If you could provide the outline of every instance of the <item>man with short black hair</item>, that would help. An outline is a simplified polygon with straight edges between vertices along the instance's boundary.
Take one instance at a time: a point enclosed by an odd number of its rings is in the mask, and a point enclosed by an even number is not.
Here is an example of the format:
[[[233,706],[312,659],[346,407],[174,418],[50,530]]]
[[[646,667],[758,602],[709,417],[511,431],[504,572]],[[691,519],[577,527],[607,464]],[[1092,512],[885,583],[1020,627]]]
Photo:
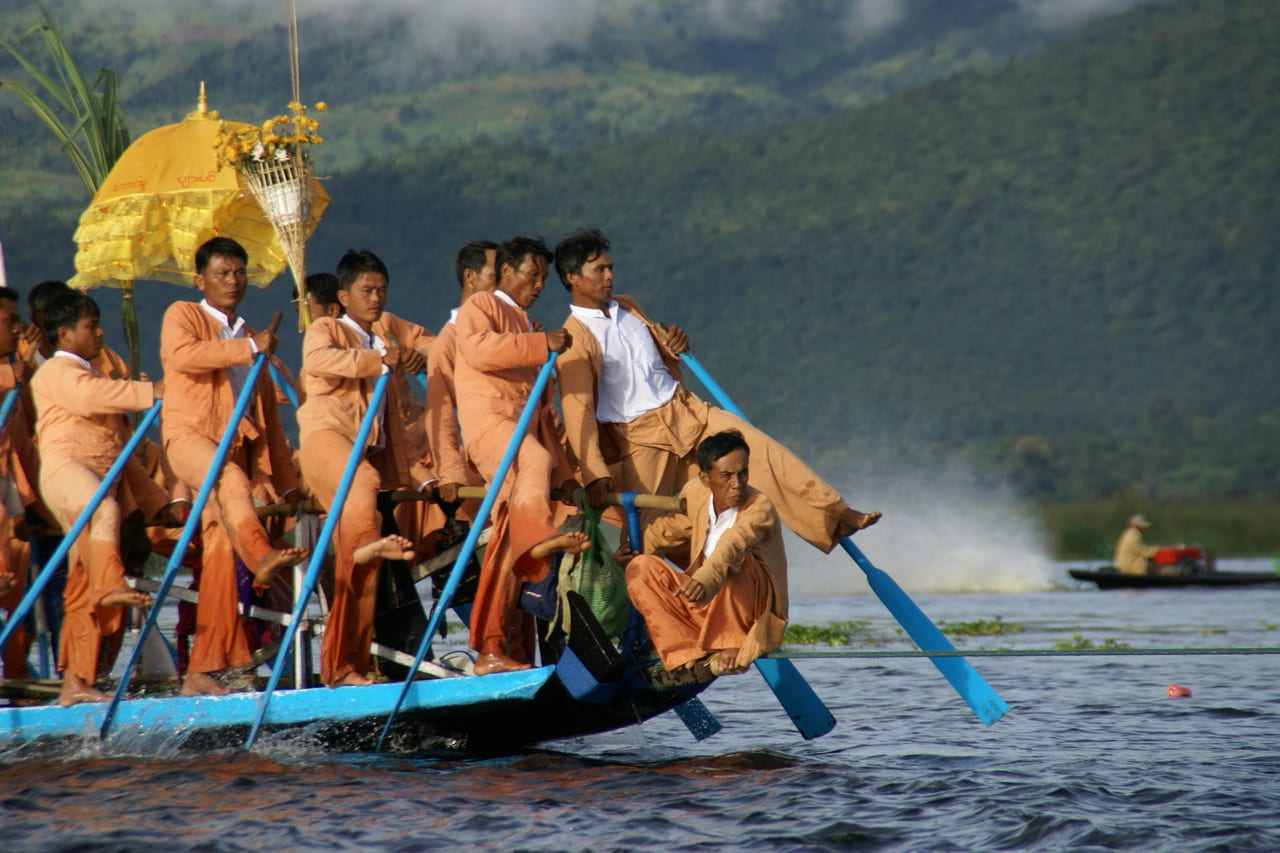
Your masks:
[[[573,301],[564,327],[572,333],[572,344],[557,363],[567,440],[577,460],[590,502],[600,507],[605,493],[614,490],[614,476],[620,478],[619,490],[670,495],[694,473],[694,449],[702,438],[726,429],[738,429],[756,449],[755,486],[770,497],[786,527],[828,554],[840,539],[879,521],[880,512],[863,513],[848,507],[839,494],[782,444],[738,417],[702,401],[682,383],[678,356],[688,348],[688,337],[678,326],[662,327],[645,317],[634,298],[613,294],[613,263],[608,239],[597,229],[580,229],[567,237],[556,247],[556,270]]]

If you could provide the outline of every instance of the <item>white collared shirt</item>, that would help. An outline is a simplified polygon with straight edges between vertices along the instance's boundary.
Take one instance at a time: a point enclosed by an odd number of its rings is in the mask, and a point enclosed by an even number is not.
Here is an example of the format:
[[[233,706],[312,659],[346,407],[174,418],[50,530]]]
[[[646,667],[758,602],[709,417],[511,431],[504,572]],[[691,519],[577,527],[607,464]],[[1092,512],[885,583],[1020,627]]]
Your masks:
[[[244,338],[249,340],[252,352],[256,355],[259,351],[253,338],[248,336],[243,317],[237,316],[235,323],[231,325],[225,313],[209,304],[206,300],[202,300],[199,304],[202,309],[220,325],[220,339],[225,340]],[[249,365],[237,365],[225,368],[232,390],[234,399],[238,399],[249,371]]]
[[[387,355],[387,346],[385,341],[377,335],[371,332],[367,332],[355,321],[345,313],[338,321],[357,331],[363,349],[373,349],[383,356]],[[377,416],[379,427],[377,443],[369,445],[369,450],[385,448],[385,435],[386,398],[384,394]],[[390,369],[384,362],[381,366],[381,374],[389,373]]]
[[[69,358],[77,362],[87,371],[95,375],[100,375],[93,365],[78,354],[69,351],[58,349],[50,358],[60,357]]]
[[[678,383],[668,370],[645,323],[620,307],[616,301],[610,299],[607,310],[570,305],[571,313],[589,329],[600,344],[603,360],[596,404],[597,421],[611,423],[627,423],[670,402],[678,389]]]
[[[723,534],[733,526],[738,513],[738,507],[729,507],[717,517],[714,507],[714,499],[708,502],[708,522],[709,526],[706,540],[703,551],[704,558],[709,558],[714,551],[715,547]]]

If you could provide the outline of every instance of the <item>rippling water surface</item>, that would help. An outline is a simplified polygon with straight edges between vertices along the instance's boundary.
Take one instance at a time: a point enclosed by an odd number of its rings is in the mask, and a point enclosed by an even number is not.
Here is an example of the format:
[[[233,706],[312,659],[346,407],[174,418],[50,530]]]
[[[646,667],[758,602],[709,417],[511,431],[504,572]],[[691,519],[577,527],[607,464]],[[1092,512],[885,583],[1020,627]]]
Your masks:
[[[338,756],[311,752],[291,742],[266,743],[254,754],[177,755],[156,744],[159,755],[100,754],[0,756],[0,850],[538,850],[1280,850],[1280,655],[1182,655],[972,658],[973,663],[1012,706],[1011,714],[988,730],[977,721],[928,661],[911,658],[802,659],[798,664],[840,722],[832,733],[811,743],[800,740],[755,672],[720,680],[702,696],[725,730],[699,744],[671,713],[634,728],[497,758]],[[936,595],[915,599],[937,622],[1000,618],[1023,628],[1021,633],[957,641],[962,648],[1048,649],[1070,639],[1161,649],[1280,647],[1280,589]],[[907,648],[881,604],[870,595],[794,601],[793,622],[806,624],[863,619],[884,648]],[[1168,699],[1165,688],[1175,682],[1193,689],[1190,699]]]

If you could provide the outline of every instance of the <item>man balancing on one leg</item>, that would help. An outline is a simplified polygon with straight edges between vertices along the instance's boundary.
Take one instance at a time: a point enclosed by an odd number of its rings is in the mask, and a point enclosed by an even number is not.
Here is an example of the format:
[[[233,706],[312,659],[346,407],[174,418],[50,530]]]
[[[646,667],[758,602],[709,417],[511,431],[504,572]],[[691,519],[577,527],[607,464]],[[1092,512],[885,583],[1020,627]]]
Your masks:
[[[266,478],[285,502],[297,499],[298,482],[291,451],[281,427],[274,390],[267,371],[262,371],[201,519],[203,550],[196,632],[183,694],[226,694],[212,674],[249,664],[252,658],[239,613],[235,561],[238,556],[252,575],[255,588],[265,588],[279,569],[305,559],[305,548],[274,547],[255,512],[250,486],[256,478]],[[194,285],[205,295],[201,302],[174,302],[164,314],[161,332],[161,359],[165,372],[166,402],[162,420],[163,446],[175,474],[194,491],[202,485],[256,354],[273,352],[279,340],[271,329],[252,332],[237,312],[247,290],[247,252],[234,240],[219,236],[203,244],[196,252]]]
[[[497,249],[498,290],[475,294],[460,308],[456,319],[459,356],[455,376],[459,421],[467,452],[490,486],[548,352],[562,352],[570,343],[569,333],[562,329],[547,333],[534,331],[526,312],[543,289],[551,255],[540,239],[517,236]],[[548,571],[549,558],[556,552],[579,553],[589,545],[584,533],[561,534],[555,526],[549,496],[552,484],[575,486],[572,469],[564,455],[548,394],[539,404],[493,508],[493,533],[483,558],[470,626],[472,647],[480,653],[474,669],[478,675],[530,668],[532,657],[532,621],[516,610],[521,580],[538,580]]]
[[[713,675],[742,672],[754,660],[780,646],[788,615],[787,568],[780,521],[769,498],[747,485],[750,451],[740,432],[729,430],[705,438],[697,447],[698,478],[689,481],[680,493],[686,504],[686,511],[658,518],[644,531],[644,555],[621,549],[615,557],[625,568],[627,587],[633,604],[643,616],[665,673],[657,675],[656,684],[706,680]],[[685,545],[689,549],[690,563],[682,573],[656,553]]]
[[[618,477],[620,489],[670,495],[694,474],[694,449],[700,439],[728,428],[738,429],[756,450],[753,484],[772,500],[784,524],[802,538],[828,554],[843,537],[878,522],[880,512],[864,513],[850,508],[835,491],[784,446],[740,418],[700,400],[681,383],[678,356],[689,348],[686,334],[675,326],[664,328],[647,319],[633,298],[613,295],[613,268],[609,242],[599,230],[581,230],[565,238],[556,248],[556,269],[573,302],[564,327],[572,333],[572,344],[557,363],[568,444],[577,458],[589,501],[598,507]]]
[[[309,327],[303,343],[303,374],[307,400],[298,413],[301,442],[300,460],[305,480],[320,502],[331,507],[379,375],[422,368],[422,353],[400,345],[399,340],[415,343],[426,333],[385,311],[389,273],[374,253],[349,251],[339,262],[337,297],[345,312],[341,317],[323,316]],[[335,532],[335,590],[321,650],[321,679],[328,687],[368,685],[378,569],[385,559],[412,561],[416,555],[412,540],[400,535],[381,535],[382,518],[377,507],[379,489],[427,488],[435,479],[422,456],[425,449],[411,434],[412,426],[402,415],[407,387],[389,380],[380,411],[376,414]]]
[[[56,352],[34,373],[32,387],[37,416],[37,441],[41,457],[40,488],[43,496],[65,530],[73,525],[120,454],[130,431],[123,414],[148,409],[156,399],[154,383],[104,378],[92,364],[101,352],[103,336],[97,303],[80,292],[68,292],[52,299],[44,310],[45,333],[56,345]],[[124,605],[146,606],[152,598],[127,586],[119,545],[121,514],[135,503],[149,516],[171,524],[179,523],[168,509],[168,494],[150,479],[138,460],[130,457],[119,481],[101,501],[70,554],[59,659],[64,681],[58,703],[67,705],[88,701],[105,701],[107,696],[94,688],[101,641],[121,628]]]

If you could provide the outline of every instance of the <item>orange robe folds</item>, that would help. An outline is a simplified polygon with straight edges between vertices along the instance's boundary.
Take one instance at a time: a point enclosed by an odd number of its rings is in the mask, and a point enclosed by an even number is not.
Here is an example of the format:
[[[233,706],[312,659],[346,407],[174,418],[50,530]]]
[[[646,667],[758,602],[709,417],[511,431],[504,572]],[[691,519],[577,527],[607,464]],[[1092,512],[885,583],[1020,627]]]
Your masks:
[[[269,372],[262,370],[249,407],[237,427],[235,439],[202,517],[203,556],[196,632],[188,671],[206,673],[249,664],[251,656],[238,611],[235,559],[239,557],[251,572],[273,546],[254,511],[252,491],[255,480],[265,480],[279,496],[299,487],[291,450],[284,437]],[[166,310],[161,331],[161,359],[165,373],[165,406],[162,421],[163,449],[176,476],[194,491],[200,488],[236,402],[226,368],[250,365],[255,356],[249,339],[220,339],[221,326],[196,303],[176,302]]]
[[[335,588],[321,650],[321,679],[332,686],[350,674],[365,675],[369,669],[379,559],[356,565],[351,557],[356,548],[381,538],[381,519],[376,506],[379,489],[415,488],[434,479],[423,457],[420,404],[416,424],[404,415],[414,407],[402,398],[410,393],[402,371],[389,379],[382,418],[375,419],[335,531]],[[359,333],[344,322],[325,317],[310,325],[303,342],[303,372],[307,402],[297,411],[301,438],[300,460],[306,482],[323,505],[331,507],[376,381],[384,369],[379,351],[365,347]],[[402,341],[409,324],[385,313],[374,329],[376,334],[395,336]]]
[[[616,490],[670,495],[697,473],[695,453],[700,440],[729,428],[741,431],[750,449],[750,483],[769,496],[785,525],[802,538],[827,553],[851,530],[840,523],[840,515],[848,508],[837,492],[784,446],[740,418],[703,402],[682,385],[669,402],[627,423],[597,423],[596,404],[604,357],[598,340],[584,324],[571,314],[564,324],[573,336],[573,344],[557,361],[568,444],[577,459],[585,483],[612,476]],[[630,296],[615,296],[617,304],[647,325],[671,376],[680,381],[679,360],[665,348],[666,332],[647,318]]]
[[[788,615],[786,560],[779,518],[768,497],[751,488],[731,527],[721,535],[709,557],[703,555],[708,533],[710,492],[699,480],[691,480],[681,492],[687,511],[662,517],[650,524],[644,535],[646,553],[687,545],[694,556],[685,574],[678,572],[660,556],[648,553],[633,558],[626,568],[626,582],[632,602],[644,618],[656,651],[668,671],[689,664],[717,650],[738,648],[737,665],[743,667],[780,646]],[[688,574],[701,583],[711,598],[700,608],[673,594]]]
[[[533,650],[523,647],[530,641],[529,622],[516,608],[521,579],[538,579],[547,571],[547,561],[528,558],[532,546],[558,533],[549,499],[550,485],[572,479],[573,473],[560,442],[559,428],[547,395],[538,407],[493,507],[493,531],[484,555],[471,616],[471,646],[483,653],[504,653],[528,661]],[[474,295],[460,309],[456,320],[459,350],[455,378],[459,422],[468,455],[486,481],[491,481],[507,448],[538,373],[548,354],[545,334],[531,331],[527,313],[492,293]]]
[[[31,382],[37,417],[37,441],[41,457],[40,488],[46,502],[66,531],[74,524],[126,443],[129,429],[122,415],[151,407],[154,399],[152,383],[104,378],[72,357],[54,356],[37,370]],[[122,475],[124,490],[118,482],[104,497],[69,553],[67,585],[64,592],[64,618],[59,655],[59,671],[74,673],[90,685],[96,680],[100,639],[116,632],[122,624],[123,608],[97,606],[103,595],[125,584],[124,566],[119,551],[119,521],[135,504],[150,516],[160,511],[168,501],[166,493],[152,482],[136,458],[130,458]]]

